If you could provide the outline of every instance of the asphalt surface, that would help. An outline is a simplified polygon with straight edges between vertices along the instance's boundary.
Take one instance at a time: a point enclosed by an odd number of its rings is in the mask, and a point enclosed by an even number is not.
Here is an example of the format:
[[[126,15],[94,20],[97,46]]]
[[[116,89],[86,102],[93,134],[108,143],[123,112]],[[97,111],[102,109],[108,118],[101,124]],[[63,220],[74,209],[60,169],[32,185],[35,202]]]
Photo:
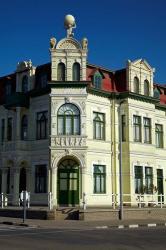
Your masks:
[[[82,250],[82,249],[95,250],[134,250],[142,249],[151,250],[155,249],[160,250],[160,249],[165,250],[166,248],[166,227],[150,228],[144,228],[104,229],[92,229],[88,228],[84,229],[42,229],[30,227],[19,227],[15,226],[1,225],[0,228],[0,249],[3,250],[20,250],[18,249],[25,250],[39,250],[37,249],[44,250],[73,250],[77,249]]]

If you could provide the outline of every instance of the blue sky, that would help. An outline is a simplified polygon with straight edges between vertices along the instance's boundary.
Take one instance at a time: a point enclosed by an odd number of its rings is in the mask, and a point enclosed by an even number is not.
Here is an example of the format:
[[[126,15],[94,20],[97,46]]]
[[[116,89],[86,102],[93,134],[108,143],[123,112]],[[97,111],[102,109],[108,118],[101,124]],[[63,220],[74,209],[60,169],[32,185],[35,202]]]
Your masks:
[[[88,60],[90,63],[100,65],[113,70],[125,67],[127,59],[133,60],[139,58],[143,58],[147,60],[152,67],[156,68],[155,77],[155,81],[159,83],[166,83],[166,0],[59,0],[29,0],[25,1],[21,0],[10,0],[6,1],[2,0],[0,8],[0,29],[1,33],[0,42],[0,76],[13,72],[15,69],[18,61],[31,59],[34,65],[44,64],[50,61],[49,52],[49,41],[50,37],[55,36],[58,40],[62,38],[66,35],[63,24],[65,15],[70,13],[75,16],[77,27],[75,31],[75,39],[81,39],[87,36],[89,43],[89,47]]]

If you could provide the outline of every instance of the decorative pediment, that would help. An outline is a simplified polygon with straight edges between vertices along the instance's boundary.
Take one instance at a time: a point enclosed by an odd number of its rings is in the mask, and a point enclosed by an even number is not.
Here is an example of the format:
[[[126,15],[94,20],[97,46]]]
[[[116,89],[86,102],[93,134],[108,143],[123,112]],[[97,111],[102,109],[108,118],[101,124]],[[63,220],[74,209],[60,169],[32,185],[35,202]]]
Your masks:
[[[146,60],[142,59],[137,59],[137,60],[130,62],[129,60],[130,65],[140,68],[145,70],[152,71],[154,72],[154,68],[152,68]]]
[[[57,45],[56,48],[57,49],[73,49],[71,50],[76,49],[81,49],[81,47],[80,43],[76,40],[72,38],[66,38],[61,40],[60,40]]]

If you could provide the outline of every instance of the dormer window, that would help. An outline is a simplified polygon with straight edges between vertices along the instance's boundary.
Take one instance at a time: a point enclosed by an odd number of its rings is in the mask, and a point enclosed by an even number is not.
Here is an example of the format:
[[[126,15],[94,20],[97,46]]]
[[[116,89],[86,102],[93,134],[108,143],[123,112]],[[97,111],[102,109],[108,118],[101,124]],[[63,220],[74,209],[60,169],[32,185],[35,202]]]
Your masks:
[[[80,64],[76,62],[76,63],[73,64],[73,68],[72,70],[73,78],[72,76],[74,82],[75,81],[80,81]]]
[[[97,71],[94,75],[93,82],[95,88],[101,89],[102,79],[102,77],[100,73],[98,72]]]
[[[24,93],[28,92],[28,78],[25,74],[25,76],[23,76],[22,81],[22,92]]]
[[[138,94],[139,94],[139,81],[138,77],[134,77],[134,92]]]
[[[145,80],[144,83],[144,95],[149,96],[150,93],[149,88],[149,84],[148,80]]]
[[[57,69],[57,80],[60,81],[65,81],[65,64],[63,63],[59,63]]]
[[[40,84],[41,88],[42,88],[46,87],[47,83],[47,74],[43,73],[42,75],[41,73],[40,80]]]

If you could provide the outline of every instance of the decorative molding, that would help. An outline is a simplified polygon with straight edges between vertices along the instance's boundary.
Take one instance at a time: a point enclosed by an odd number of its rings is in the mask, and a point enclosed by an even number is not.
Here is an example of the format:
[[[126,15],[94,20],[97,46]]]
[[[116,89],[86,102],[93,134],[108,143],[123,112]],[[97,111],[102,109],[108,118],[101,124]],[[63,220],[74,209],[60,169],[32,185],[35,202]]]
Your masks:
[[[85,147],[86,145],[86,137],[78,136],[58,136],[54,138],[51,138],[51,147]]]

